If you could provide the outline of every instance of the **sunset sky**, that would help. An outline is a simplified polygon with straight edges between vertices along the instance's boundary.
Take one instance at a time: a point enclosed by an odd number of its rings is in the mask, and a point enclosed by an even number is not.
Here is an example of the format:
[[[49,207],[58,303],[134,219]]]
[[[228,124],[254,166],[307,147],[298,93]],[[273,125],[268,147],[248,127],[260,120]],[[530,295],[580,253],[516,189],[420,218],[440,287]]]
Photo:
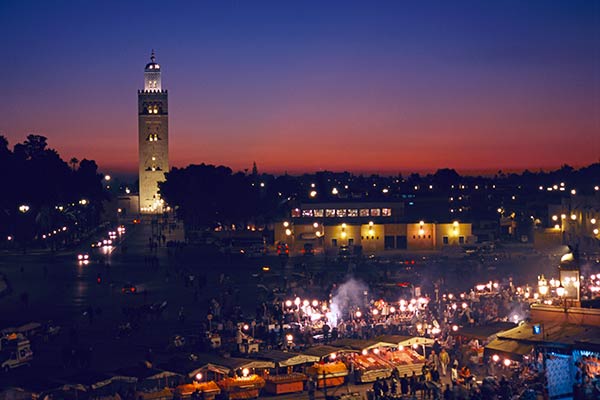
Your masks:
[[[461,171],[554,167],[566,163],[578,166],[600,161],[600,0],[487,1],[281,1],[51,1],[0,1],[0,134],[7,136],[12,145],[31,133],[43,134],[64,158],[94,158],[104,172],[127,173],[137,170],[137,91],[143,85],[143,68],[153,47],[163,71],[163,87],[169,90],[171,161],[173,167],[202,162],[228,165],[235,169],[250,168],[254,160],[262,171],[299,173],[326,169],[389,173],[429,170],[450,166]]]

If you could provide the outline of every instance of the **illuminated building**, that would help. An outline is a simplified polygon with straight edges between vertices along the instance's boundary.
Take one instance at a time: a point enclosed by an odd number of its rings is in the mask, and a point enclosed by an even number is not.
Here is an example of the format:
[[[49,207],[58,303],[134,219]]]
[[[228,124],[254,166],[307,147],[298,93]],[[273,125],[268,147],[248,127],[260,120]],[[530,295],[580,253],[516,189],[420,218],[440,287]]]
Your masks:
[[[163,181],[165,173],[169,171],[168,150],[168,95],[166,90],[162,90],[161,77],[161,67],[155,60],[154,50],[151,56],[151,62],[146,65],[144,72],[144,90],[138,91],[139,159],[139,194],[140,212],[145,213],[162,212],[162,201],[158,192],[158,182]]]
[[[454,221],[443,223],[427,221],[405,221],[403,214],[403,203],[338,202],[334,203],[308,203],[292,209],[290,217],[284,221],[276,222],[274,226],[274,234],[275,242],[285,242],[294,250],[298,251],[306,244],[312,244],[314,249],[334,254],[340,246],[361,247],[364,253],[371,253],[397,249],[418,250],[440,250],[447,246],[465,245],[476,242],[476,238],[472,236],[471,224]]]

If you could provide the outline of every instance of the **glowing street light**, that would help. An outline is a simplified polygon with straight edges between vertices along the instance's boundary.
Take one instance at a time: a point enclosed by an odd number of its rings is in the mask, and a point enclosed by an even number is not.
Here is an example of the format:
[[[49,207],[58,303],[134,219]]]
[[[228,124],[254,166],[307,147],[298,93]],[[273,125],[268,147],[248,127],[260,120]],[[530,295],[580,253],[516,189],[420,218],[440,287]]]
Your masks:
[[[20,205],[19,208],[18,208],[21,213],[25,213],[29,211],[30,207],[28,205],[22,204],[24,205]]]
[[[556,294],[561,298],[565,297],[566,291],[564,287],[561,282],[561,284],[557,287],[556,292]]]

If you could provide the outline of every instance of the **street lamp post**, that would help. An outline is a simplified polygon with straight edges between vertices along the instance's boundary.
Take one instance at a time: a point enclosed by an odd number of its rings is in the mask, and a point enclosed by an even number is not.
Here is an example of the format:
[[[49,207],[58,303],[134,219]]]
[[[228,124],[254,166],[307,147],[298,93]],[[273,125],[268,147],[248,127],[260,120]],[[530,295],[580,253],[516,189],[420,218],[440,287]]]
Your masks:
[[[567,305],[565,296],[566,292],[565,288],[564,287],[561,282],[559,286],[558,288],[557,286],[556,292],[560,299],[564,307],[564,311],[566,314],[567,310]]]

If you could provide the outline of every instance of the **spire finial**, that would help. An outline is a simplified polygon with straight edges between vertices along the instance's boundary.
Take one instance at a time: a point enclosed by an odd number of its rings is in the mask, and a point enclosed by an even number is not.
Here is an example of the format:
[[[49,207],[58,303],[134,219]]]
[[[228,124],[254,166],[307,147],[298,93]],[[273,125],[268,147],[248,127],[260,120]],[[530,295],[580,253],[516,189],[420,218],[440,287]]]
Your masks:
[[[156,62],[155,61],[155,53],[154,49],[152,49],[151,56],[150,58],[152,63]]]

